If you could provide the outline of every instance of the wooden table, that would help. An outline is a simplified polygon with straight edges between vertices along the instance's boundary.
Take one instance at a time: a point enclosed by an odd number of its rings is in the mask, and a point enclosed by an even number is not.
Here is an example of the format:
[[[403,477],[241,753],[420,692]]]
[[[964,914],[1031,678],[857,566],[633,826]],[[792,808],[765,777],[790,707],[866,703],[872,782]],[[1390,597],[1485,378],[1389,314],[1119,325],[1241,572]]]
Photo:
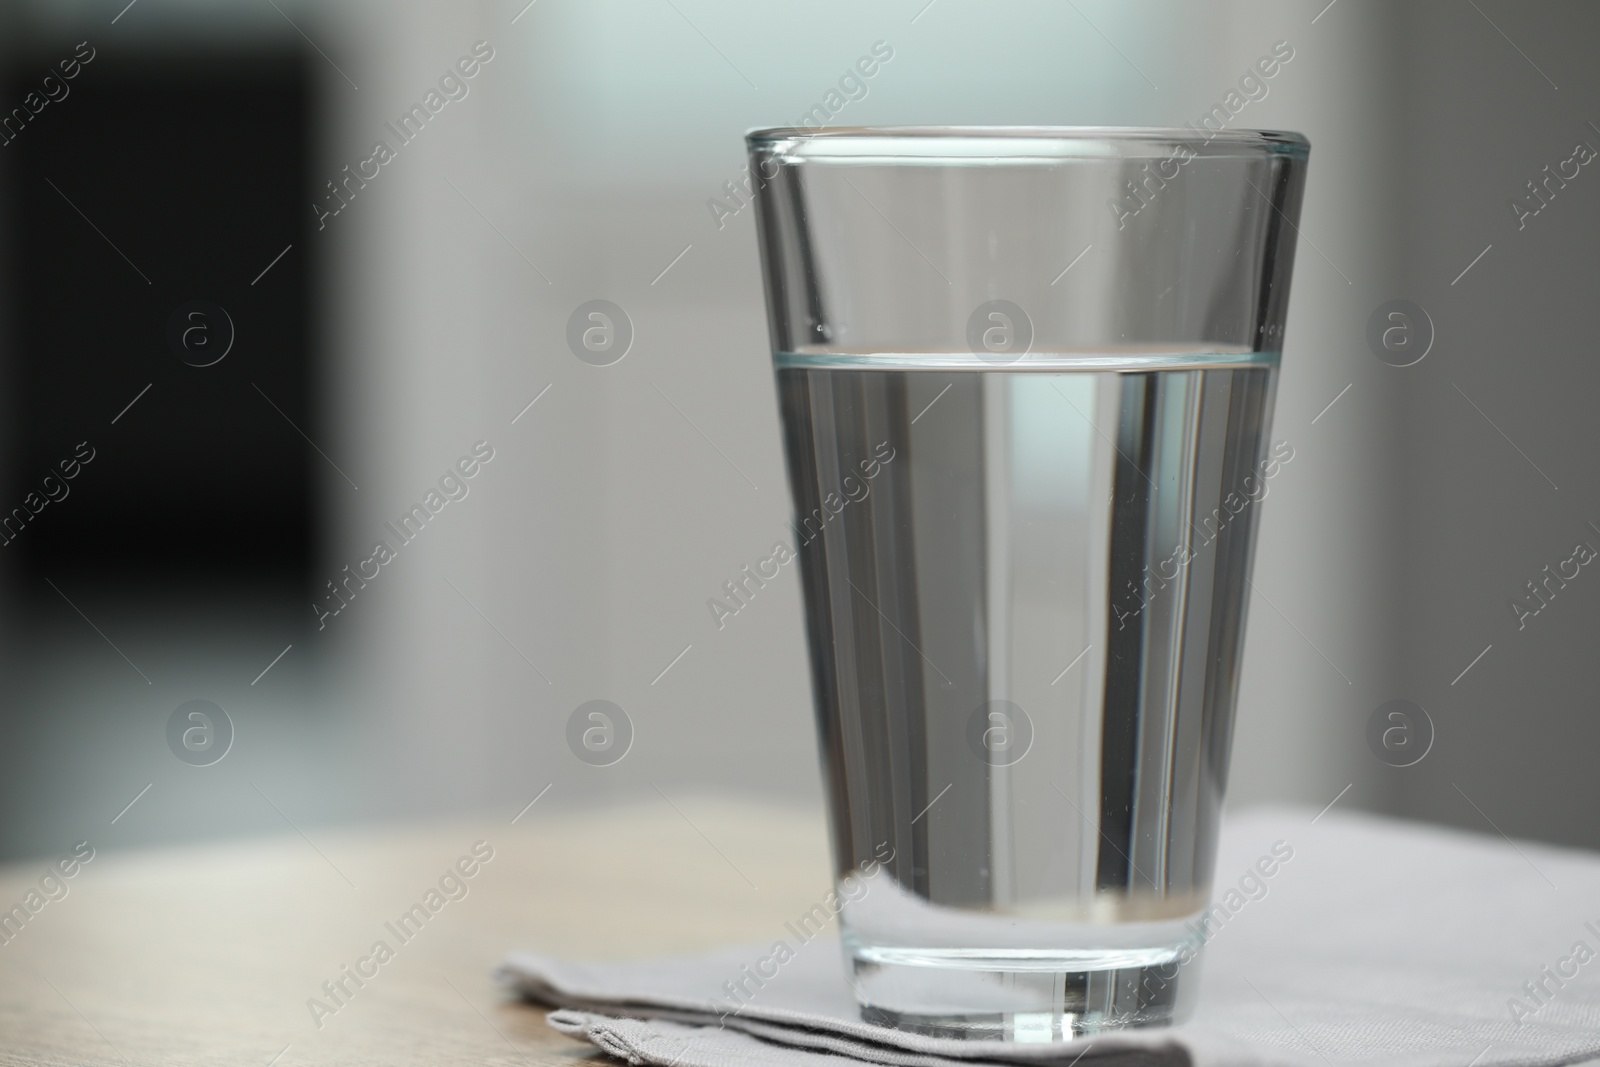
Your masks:
[[[67,896],[44,904],[0,950],[0,1065],[300,1067],[315,1065],[567,1064],[598,1053],[545,1027],[542,1010],[515,1001],[490,980],[490,971],[510,947],[578,958],[610,958],[694,950],[781,934],[782,922],[806,910],[827,888],[825,827],[820,812],[675,798],[674,803],[562,814],[535,808],[513,824],[509,812],[465,822],[333,830],[308,828],[307,834],[147,851],[119,851],[91,841],[96,856],[65,881]],[[8,909],[38,887],[48,859],[0,868],[0,909]],[[425,896],[481,840],[494,857],[474,868],[461,899]],[[429,917],[391,928],[416,903]],[[342,1005],[326,994],[322,983],[342,979]],[[393,950],[386,963],[372,955],[380,939]],[[371,973],[358,988],[343,967]],[[328,1010],[314,1012],[307,1002],[315,996]]]

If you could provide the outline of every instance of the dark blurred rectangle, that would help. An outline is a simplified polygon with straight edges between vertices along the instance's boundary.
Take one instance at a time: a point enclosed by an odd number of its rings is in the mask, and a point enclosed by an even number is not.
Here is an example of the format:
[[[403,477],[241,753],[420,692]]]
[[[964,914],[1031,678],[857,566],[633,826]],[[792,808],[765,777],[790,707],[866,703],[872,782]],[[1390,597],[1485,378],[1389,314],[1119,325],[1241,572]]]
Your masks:
[[[282,571],[301,589],[308,583],[316,517],[313,466],[323,462],[301,432],[317,438],[308,185],[313,92],[303,56],[283,46],[247,51],[229,43],[177,52],[51,40],[13,52],[0,85],[0,130],[8,336],[5,345],[5,468],[0,481],[0,537],[24,576],[90,569],[115,580],[222,579]]]

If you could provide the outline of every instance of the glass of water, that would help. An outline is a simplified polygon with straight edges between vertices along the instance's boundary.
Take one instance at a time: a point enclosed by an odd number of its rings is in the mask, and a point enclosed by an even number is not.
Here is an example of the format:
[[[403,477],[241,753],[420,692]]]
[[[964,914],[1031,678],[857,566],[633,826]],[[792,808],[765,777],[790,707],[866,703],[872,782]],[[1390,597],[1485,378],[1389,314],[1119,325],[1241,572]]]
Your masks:
[[[795,517],[821,754],[829,801],[844,950],[864,1020],[941,1036],[1038,1042],[1182,1020],[1194,1001],[1228,760],[1258,503],[1292,452],[1270,446],[1268,433],[1309,143],[1293,132],[943,127],[759,130],[748,136],[773,353]]]

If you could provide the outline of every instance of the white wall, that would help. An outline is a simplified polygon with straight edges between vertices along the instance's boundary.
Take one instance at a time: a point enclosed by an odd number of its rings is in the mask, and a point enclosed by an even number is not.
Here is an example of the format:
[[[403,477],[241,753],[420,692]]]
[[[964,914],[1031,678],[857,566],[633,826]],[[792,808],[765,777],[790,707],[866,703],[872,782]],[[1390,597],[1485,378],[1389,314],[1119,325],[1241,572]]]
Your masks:
[[[344,518],[335,570],[480,436],[495,442],[498,458],[342,622],[365,665],[349,679],[377,760],[369,801],[414,808],[528,798],[553,780],[550,802],[715,786],[815,798],[817,792],[798,588],[789,574],[719,633],[704,602],[783,531],[788,510],[749,211],[719,227],[705,202],[741,170],[743,129],[796,119],[876,40],[896,52],[839,122],[1173,124],[1198,118],[1273,41],[1289,39],[1297,56],[1239,123],[1307,131],[1315,145],[1303,231],[1350,280],[1302,242],[1275,434],[1297,448],[1266,507],[1256,584],[1290,621],[1254,597],[1232,786],[1237,802],[1289,798],[1320,804],[1356,780],[1350,803],[1378,804],[1356,720],[1388,695],[1381,521],[1391,494],[1382,461],[1390,412],[1366,390],[1359,327],[1383,277],[1386,83],[1372,43],[1384,30],[1377,9],[1346,1],[1311,26],[1314,11],[1277,5],[1084,5],[1018,4],[1005,7],[815,4],[757,11],[725,2],[670,5],[541,3],[510,24],[521,4],[354,6],[344,12],[342,44],[360,69],[358,93],[328,71],[330,169],[343,164],[476,39],[490,40],[497,58],[345,215],[330,221],[340,362],[328,420],[361,476],[359,494],[331,479],[327,490]],[[636,725],[635,750],[613,768],[583,767],[564,749],[566,715],[594,696],[620,703]],[[567,314],[593,297],[623,305],[637,330],[631,353],[612,368],[588,367],[565,349]],[[454,582],[505,634],[500,638],[445,581]],[[1353,389],[1313,427],[1309,420],[1352,379]],[[509,419],[547,384],[551,390],[513,427]],[[445,182],[471,197],[499,234]]]
[[[1233,44],[1212,53],[1219,74],[1236,76],[1269,40],[1287,39],[1297,52],[1250,122],[1301,130],[1313,143],[1273,435],[1296,449],[1264,508],[1236,737],[1231,801],[1238,804],[1289,799],[1321,807],[1350,785],[1340,805],[1385,809],[1392,801],[1392,780],[1364,743],[1366,718],[1381,702],[1406,695],[1395,691],[1400,627],[1392,611],[1391,589],[1402,562],[1394,550],[1392,519],[1398,496],[1394,455],[1400,406],[1382,378],[1389,369],[1368,352],[1363,334],[1369,311],[1391,296],[1400,271],[1395,256],[1401,204],[1393,195],[1394,155],[1399,138],[1401,76],[1394,58],[1394,14],[1380,5],[1341,2],[1318,17],[1322,6],[1240,5],[1231,9],[1226,32]]]

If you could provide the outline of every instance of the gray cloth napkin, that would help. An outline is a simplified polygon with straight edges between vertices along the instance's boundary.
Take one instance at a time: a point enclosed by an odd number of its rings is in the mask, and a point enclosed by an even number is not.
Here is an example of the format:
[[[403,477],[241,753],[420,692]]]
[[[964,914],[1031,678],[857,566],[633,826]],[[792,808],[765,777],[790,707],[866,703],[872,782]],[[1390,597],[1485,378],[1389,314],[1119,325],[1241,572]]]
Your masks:
[[[959,1067],[972,1064],[1195,1065],[1446,1067],[1571,1064],[1600,1058],[1600,856],[1364,816],[1277,809],[1234,817],[1224,829],[1215,882],[1216,899],[1195,1020],[1171,1029],[1099,1035],[1052,1045],[931,1038],[860,1022],[836,938],[819,936],[803,944],[781,925],[768,941],[682,958],[584,964],[513,952],[500,967],[500,978],[528,998],[552,1006],[550,1025],[636,1064],[688,1067],[766,1064],[778,1067],[847,1067],[841,1056],[899,1067]],[[797,953],[738,1011],[722,987],[785,940]]]

